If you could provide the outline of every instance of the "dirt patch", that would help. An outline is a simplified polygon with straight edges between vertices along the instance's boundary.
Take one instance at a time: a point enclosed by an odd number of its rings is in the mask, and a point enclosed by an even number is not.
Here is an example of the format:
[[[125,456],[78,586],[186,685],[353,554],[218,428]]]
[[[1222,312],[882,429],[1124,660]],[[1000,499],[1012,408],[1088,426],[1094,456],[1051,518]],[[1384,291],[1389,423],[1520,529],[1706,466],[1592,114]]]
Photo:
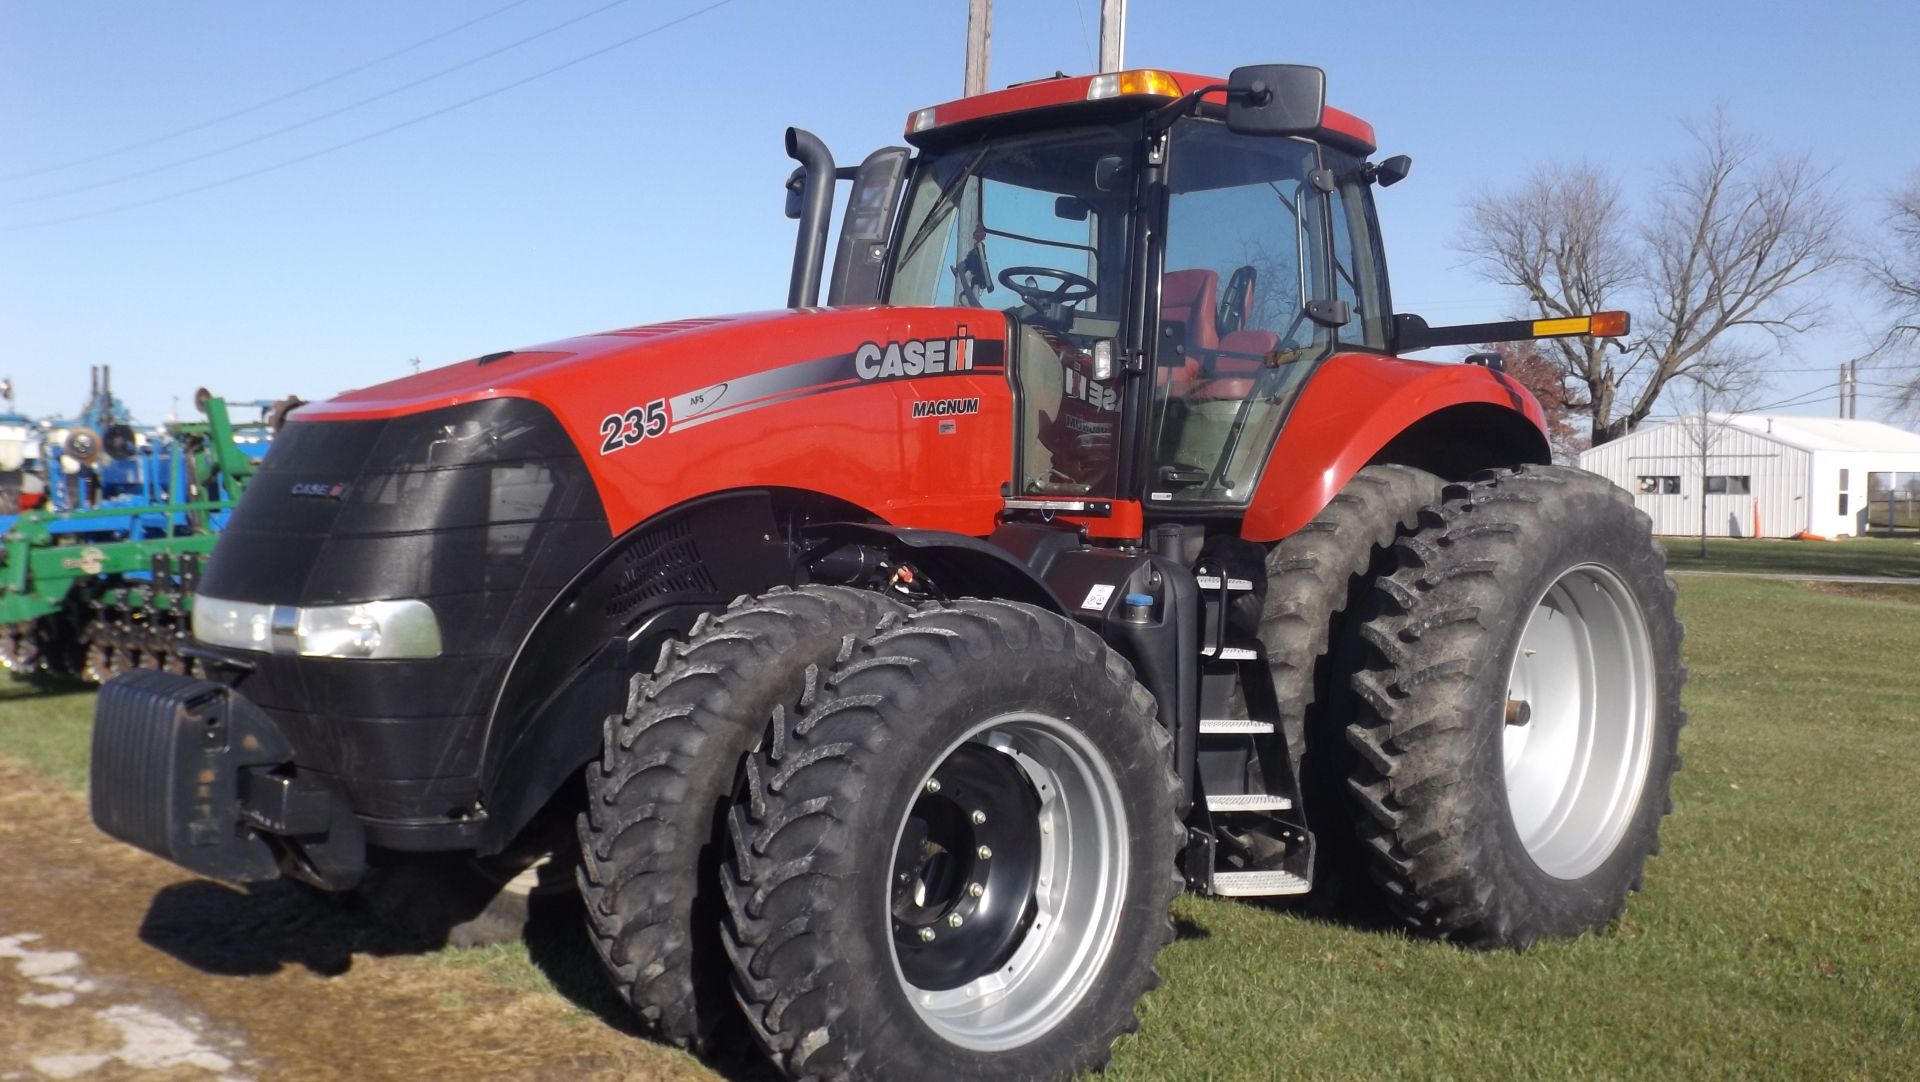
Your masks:
[[[548,931],[533,946],[537,963],[555,987],[516,987],[491,975],[485,961],[450,952],[427,954],[396,940],[358,909],[283,882],[246,894],[198,879],[95,832],[83,798],[0,759],[0,1079],[393,1079],[460,1078],[690,1080],[722,1077],[691,1058],[620,1031],[617,1008],[581,957],[576,928]]]
[[[1911,585],[1900,584],[1835,582],[1809,582],[1808,587],[1821,593],[1865,600],[1888,601],[1920,605],[1920,583]]]

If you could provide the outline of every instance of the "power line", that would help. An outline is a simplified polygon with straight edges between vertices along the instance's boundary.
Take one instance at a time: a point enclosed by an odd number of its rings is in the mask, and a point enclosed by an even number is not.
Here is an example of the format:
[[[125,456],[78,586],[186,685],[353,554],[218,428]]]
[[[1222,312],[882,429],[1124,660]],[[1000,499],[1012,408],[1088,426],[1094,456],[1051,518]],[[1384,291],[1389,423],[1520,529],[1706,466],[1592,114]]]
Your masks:
[[[61,198],[146,177],[231,152],[343,114],[406,91],[477,64],[556,32],[630,1],[611,0],[605,4],[482,54],[398,86],[270,131],[211,150],[103,180],[51,192],[0,200],[0,207],[21,205]]]
[[[667,30],[736,1],[716,0],[711,3],[648,29],[498,87],[357,137],[269,165],[151,198],[84,213],[7,227],[3,231],[14,232],[80,221],[144,207],[235,183],[320,157],[419,124],[554,74]]]
[[[512,0],[510,2],[451,28],[318,80],[244,107],[161,134],[72,160],[0,176],[0,181],[9,181],[58,171],[102,160],[176,138],[248,114],[338,81],[431,44],[525,4],[529,0]]]
[[[1081,0],[1073,0],[1080,27],[1082,44],[1086,47],[1090,67],[1097,70],[1098,62],[1093,54],[1093,50],[1088,40],[1088,32]]]

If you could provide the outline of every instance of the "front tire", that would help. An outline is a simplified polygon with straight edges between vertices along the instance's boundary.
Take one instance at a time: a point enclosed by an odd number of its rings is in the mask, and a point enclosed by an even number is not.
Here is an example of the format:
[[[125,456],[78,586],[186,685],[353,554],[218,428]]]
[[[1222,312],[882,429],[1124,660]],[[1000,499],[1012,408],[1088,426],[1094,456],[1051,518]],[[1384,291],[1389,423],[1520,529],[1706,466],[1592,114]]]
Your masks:
[[[763,1042],[789,1076],[812,1078],[1056,1078],[1101,1067],[1117,1037],[1136,1028],[1135,1002],[1157,982],[1153,957],[1173,936],[1168,909],[1181,884],[1175,866],[1183,836],[1168,736],[1126,662],[1090,631],[1061,616],[1016,604],[965,599],[947,607],[928,606],[859,646],[810,687],[799,709],[749,761],[750,793],[733,811],[726,933],[740,999]]]
[[[653,1036],[680,1047],[701,1047],[736,1013],[720,943],[719,851],[725,835],[721,817],[734,789],[741,758],[762,739],[773,712],[798,698],[808,666],[830,662],[848,635],[866,634],[901,605],[876,593],[839,586],[811,585],[740,598],[724,612],[697,623],[685,640],[667,644],[653,674],[634,679],[625,713],[608,718],[604,755],[586,771],[587,811],[579,820],[580,884],[591,939],[618,990]]]
[[[1529,466],[1452,487],[1441,506],[1423,514],[1420,530],[1399,543],[1400,569],[1378,581],[1362,633],[1369,663],[1353,680],[1361,705],[1348,737],[1361,760],[1350,779],[1373,872],[1400,918],[1417,930],[1474,945],[1525,948],[1542,937],[1567,937],[1604,928],[1641,884],[1645,859],[1657,850],[1659,821],[1669,809],[1685,671],[1678,658],[1682,634],[1662,553],[1628,494],[1595,475],[1563,467]]]

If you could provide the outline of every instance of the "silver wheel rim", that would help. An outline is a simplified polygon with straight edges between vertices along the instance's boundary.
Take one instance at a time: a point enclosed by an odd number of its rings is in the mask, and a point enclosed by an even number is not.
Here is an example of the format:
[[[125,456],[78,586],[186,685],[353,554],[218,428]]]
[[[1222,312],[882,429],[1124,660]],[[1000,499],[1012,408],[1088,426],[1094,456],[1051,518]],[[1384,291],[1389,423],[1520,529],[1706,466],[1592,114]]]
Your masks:
[[[1543,593],[1526,620],[1509,676],[1502,750],[1509,815],[1529,856],[1548,875],[1569,880],[1588,876],[1611,856],[1638,809],[1648,768],[1655,705],[1652,649],[1642,612],[1620,577],[1602,566],[1587,563],[1566,571]]]
[[[986,720],[946,747],[920,781],[921,790],[960,746],[975,742],[1011,758],[1038,798],[1039,864],[1037,886],[1031,899],[982,899],[990,904],[1032,904],[1032,917],[1023,936],[1003,965],[960,986],[936,991],[917,987],[906,975],[891,936],[888,948],[897,982],[921,1019],[946,1041],[976,1051],[1002,1051],[1031,1043],[1063,1021],[1090,991],[1109,956],[1124,905],[1128,877],[1127,820],[1120,788],[1104,756],[1079,732],[1057,718],[1035,713],[1012,713]],[[893,848],[897,850],[912,812],[909,806],[896,826]],[[881,903],[890,910],[891,883]]]

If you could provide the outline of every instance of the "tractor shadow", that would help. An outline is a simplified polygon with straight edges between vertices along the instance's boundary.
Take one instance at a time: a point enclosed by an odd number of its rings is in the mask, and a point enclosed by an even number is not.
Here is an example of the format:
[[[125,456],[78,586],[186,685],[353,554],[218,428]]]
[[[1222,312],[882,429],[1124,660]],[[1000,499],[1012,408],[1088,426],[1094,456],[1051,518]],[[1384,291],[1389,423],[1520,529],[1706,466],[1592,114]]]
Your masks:
[[[273,881],[242,892],[207,880],[193,880],[164,886],[154,897],[139,927],[140,940],[203,972],[224,976],[269,976],[292,964],[322,976],[338,976],[350,971],[354,954],[391,955],[419,952],[422,946],[386,928],[349,898],[328,895],[288,881]]]

